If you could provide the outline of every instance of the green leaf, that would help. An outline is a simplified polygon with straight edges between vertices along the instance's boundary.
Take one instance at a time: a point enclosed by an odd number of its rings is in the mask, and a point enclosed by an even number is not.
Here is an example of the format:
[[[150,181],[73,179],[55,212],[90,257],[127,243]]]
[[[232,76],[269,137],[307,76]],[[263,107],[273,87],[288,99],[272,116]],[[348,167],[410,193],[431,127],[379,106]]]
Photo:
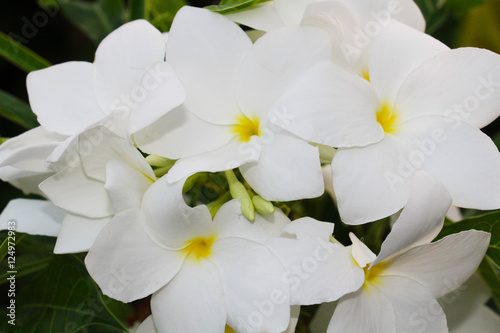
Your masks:
[[[143,19],[146,17],[145,14],[145,0],[129,0],[129,7],[130,15],[129,13],[130,21],[138,19]]]
[[[40,5],[53,8],[59,8],[65,17],[85,34],[94,44],[98,45],[102,39],[125,22],[124,17],[125,10],[123,0],[99,0],[91,3],[78,0],[69,0],[61,2],[50,0],[39,0]]]
[[[36,115],[32,111],[28,104],[14,96],[4,91],[0,90],[0,116],[9,120],[27,129],[30,129],[38,126],[39,125],[36,119]]]
[[[103,295],[88,274],[82,260],[76,255],[54,255],[49,265],[29,284],[18,290],[16,297],[16,332],[20,333],[27,332],[94,332],[98,331],[115,332],[128,332],[125,322],[126,317],[131,313],[131,306],[113,300]],[[4,322],[4,332],[8,329],[8,324]]]
[[[146,10],[146,16],[147,20],[153,24],[156,28],[163,32],[169,31],[176,13],[179,9],[188,3],[184,0],[171,0],[167,1],[163,0],[145,0]]]
[[[492,292],[493,298],[498,308],[500,309],[500,277],[497,269],[496,271],[495,267],[490,258],[486,257],[479,266],[478,270],[483,279],[488,286],[491,292]]]
[[[49,62],[19,42],[25,39],[12,33],[8,35],[0,32],[0,56],[4,58],[17,67],[26,72],[30,72],[36,70],[45,68],[51,65]]]
[[[247,9],[264,2],[271,1],[269,0],[239,0],[233,1],[235,0],[222,0],[219,5],[214,5],[206,6],[205,8],[210,10],[221,14],[225,14],[242,10]]]
[[[470,10],[476,7],[484,4],[484,0],[448,0],[449,6],[454,10],[462,13]]]
[[[451,224],[444,226],[437,238],[439,239],[451,234],[473,229],[485,231],[491,233],[491,240],[486,254],[500,269],[500,211],[497,211],[479,216],[468,218],[456,223]]]

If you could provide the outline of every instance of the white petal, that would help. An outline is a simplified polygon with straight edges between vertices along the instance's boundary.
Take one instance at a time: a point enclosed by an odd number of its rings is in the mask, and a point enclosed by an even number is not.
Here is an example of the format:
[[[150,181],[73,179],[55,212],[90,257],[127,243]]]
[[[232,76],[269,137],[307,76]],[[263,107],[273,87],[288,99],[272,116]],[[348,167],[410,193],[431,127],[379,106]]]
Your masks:
[[[469,48],[461,48],[441,53],[426,61],[407,77],[398,93],[395,106],[405,118],[432,114],[458,118],[471,124],[476,127],[481,128],[489,124],[500,115],[500,110],[498,106],[500,102],[500,55],[483,49]]]
[[[236,22],[253,28],[259,30],[265,31],[269,31],[274,30],[281,27],[285,25],[285,23],[278,14],[273,1],[269,1],[252,6],[251,8],[227,14],[225,16],[232,20]]]
[[[357,9],[351,6],[354,3],[347,3],[339,1],[321,1],[314,2],[307,6],[301,24],[316,26],[328,33],[332,40],[334,46],[332,60],[337,64],[344,68],[357,73],[360,73],[367,68],[360,68],[360,56],[365,61],[367,48],[360,48],[356,46],[357,38],[359,38],[359,32],[363,27],[360,22],[361,18]],[[370,5],[368,3],[361,6],[364,9],[369,9]]]
[[[329,222],[321,222],[309,217],[304,217],[293,221],[284,226],[281,230],[281,235],[285,237],[288,235],[294,235],[297,239],[310,238],[317,238],[322,239],[327,242],[332,235],[334,227],[334,224]]]
[[[461,233],[450,235],[435,243],[423,245],[413,248],[398,256],[394,257],[383,273],[385,275],[395,275],[407,277],[416,281],[422,285],[436,297],[440,297],[454,290],[464,283],[476,270],[479,264],[483,258],[489,244],[491,234],[480,231],[470,230]]]
[[[7,181],[12,185],[17,188],[21,190],[25,193],[30,193],[39,195],[45,197],[39,188],[39,184],[48,178],[54,175],[54,172],[42,173],[32,173],[17,169],[8,166],[6,167],[0,167],[0,179]]]
[[[284,28],[265,35],[257,40],[240,67],[237,80],[237,90],[238,102],[241,109],[249,118],[256,114],[261,118],[268,118],[267,114],[271,111],[274,103],[300,75],[320,61],[326,61],[330,59],[332,46],[328,35],[319,28],[307,26],[297,26]]]
[[[500,208],[500,155],[497,148],[490,138],[476,128],[457,119],[443,118],[436,116],[425,116],[413,120],[406,123],[398,137],[414,147],[408,159],[412,164],[420,165],[442,183],[452,195],[454,205],[462,207],[487,210]]]
[[[282,280],[285,273],[284,269],[277,258],[264,246],[244,239],[236,238],[226,238],[217,241],[212,245],[213,251],[213,256],[211,260],[217,267],[221,275],[227,307],[227,324],[239,331],[259,332],[265,330],[276,332],[282,332],[288,328],[290,317],[290,301],[289,286]]]
[[[381,101],[387,100],[393,102],[401,85],[409,74],[426,60],[431,58],[440,52],[450,50],[447,46],[432,37],[396,21],[392,21],[389,25],[382,30],[381,33],[372,39],[370,60],[369,65],[370,80],[376,93]],[[413,42],[407,43],[408,39]],[[404,44],[406,47],[399,47]]]
[[[118,160],[123,162],[134,168],[139,172],[142,172],[144,175],[153,179],[155,178],[153,171],[141,153],[127,140],[118,136],[104,127],[99,126],[83,133],[78,139],[78,153],[86,176],[104,183],[106,179],[106,164],[112,160]]]
[[[142,85],[147,96],[142,97],[140,103],[133,109],[128,122],[127,132],[131,135],[148,126],[179,105],[186,99],[186,91],[182,84],[173,70],[168,63],[160,62],[150,68],[142,79]]]
[[[307,140],[335,147],[341,147],[364,146],[381,140],[384,134],[383,130],[377,122],[375,115],[378,106],[378,102],[372,91],[368,82],[362,78],[347,72],[333,63],[323,62],[310,70],[304,75],[295,81],[292,87],[275,103],[271,119],[274,123]]]
[[[337,198],[340,215],[343,221],[349,224],[360,224],[380,219],[394,214],[406,204],[410,189],[412,174],[416,168],[405,159],[411,150],[393,136],[387,136],[378,143],[361,148],[338,149],[332,162],[333,185]]]
[[[4,230],[10,228],[14,225],[16,231],[21,232],[38,235],[51,236],[57,236],[66,212],[50,203],[50,201],[30,199],[14,199],[9,202],[0,215],[0,230]]]
[[[240,166],[241,173],[250,186],[265,199],[275,201],[287,201],[308,198],[313,198],[319,196],[324,193],[324,187],[318,148],[310,145],[306,142],[292,135],[285,132],[270,132],[268,136],[264,133],[261,141],[265,142],[258,162],[248,163]]]
[[[176,163],[170,170],[166,176],[169,182],[175,182],[181,179],[202,171],[209,172],[216,172],[233,169],[245,163],[258,160],[261,152],[261,143],[257,136],[253,136],[249,142],[243,142],[237,137],[234,138],[221,148],[194,156],[179,159]]]
[[[146,216],[145,223],[145,227],[151,238],[167,247],[175,249],[183,248],[188,245],[186,242],[195,237],[206,237],[213,234],[213,227],[212,218],[207,207],[203,205],[192,208],[185,203],[182,194],[182,190],[185,180],[172,184],[167,182],[166,177],[162,177],[149,187],[144,195],[142,203],[142,210]]]
[[[300,23],[306,9],[307,5],[316,1],[317,0],[275,0],[275,5],[280,16],[282,17],[283,21],[290,25],[293,24],[295,25]]]
[[[413,28],[423,32],[425,31],[426,24],[425,19],[418,5],[412,0],[401,0],[397,1],[389,0],[375,0],[373,3],[373,9],[371,15],[371,19],[375,19],[380,23],[385,22],[384,17],[389,11],[389,17],[397,20]],[[376,19],[378,15],[379,20]]]
[[[139,209],[142,201],[143,196],[147,189],[154,183],[156,179],[145,175],[141,172],[127,164],[114,160],[109,162],[106,167],[106,179],[105,188],[109,195],[113,209],[115,214],[128,209],[133,208]]]
[[[154,323],[152,314],[150,315],[138,326],[134,332],[135,333],[157,333],[158,331]]]
[[[422,286],[413,280],[402,277],[385,276],[378,278],[377,287],[387,298],[392,303],[395,314],[396,324],[396,332],[420,333],[424,330],[435,333],[448,333],[446,317],[441,307],[434,297]],[[371,293],[372,288],[368,287],[370,291]]]
[[[212,263],[208,261],[204,261],[197,263],[192,263],[187,259],[180,271],[175,278],[159,291],[153,295],[151,302],[151,307],[155,324],[159,332],[171,333],[180,332],[192,333],[203,332],[223,332],[226,322],[226,305],[223,298],[228,296],[224,294],[219,273]]]
[[[368,332],[373,333],[396,333],[396,325],[395,310],[391,303],[377,288],[373,288],[372,292],[369,294],[363,289],[351,294],[342,297],[336,308],[327,330],[328,333],[364,333]]]
[[[177,13],[171,28],[167,48],[167,58],[188,91],[188,96],[185,102],[187,108],[202,119],[217,124],[233,124],[239,111],[234,95],[234,89],[235,73],[252,44],[250,40],[238,26],[223,16],[206,10],[192,7],[184,7]]]
[[[153,26],[145,20],[137,20],[123,25],[107,36],[100,44],[95,55],[93,79],[94,90],[103,111],[109,114],[119,101],[126,95],[137,103],[136,89],[144,88],[142,80],[148,67],[158,62],[164,61],[165,53],[165,43],[162,34]]]
[[[437,236],[443,225],[445,215],[451,205],[451,197],[445,187],[424,171],[417,171],[413,177],[412,185],[410,195],[407,203],[391,231],[384,241],[380,252],[376,259],[371,266],[376,264],[397,253],[416,246],[429,243]]]
[[[113,210],[107,193],[102,182],[87,177],[83,171],[81,164],[74,167],[70,166],[42,182],[39,186],[41,190],[55,205],[64,209],[72,213],[92,218],[101,218],[113,215]]]
[[[263,243],[271,237],[278,236],[283,227],[291,221],[277,208],[274,214],[263,216],[259,214],[255,214],[255,221],[249,221],[242,213],[240,200],[236,199],[226,203],[220,208],[214,218],[214,228],[217,232],[218,238],[239,237],[259,243]]]
[[[484,333],[495,333],[500,325],[500,316],[489,308],[486,303],[491,297],[491,291],[477,272],[463,285],[454,291],[440,298],[439,300],[447,317],[448,325],[451,333],[465,333],[477,331]]]
[[[175,251],[170,251],[159,246],[149,238],[143,227],[142,218],[136,210],[130,210],[117,215],[101,231],[90,250],[85,260],[87,269],[94,280],[100,287],[104,294],[124,302],[130,302],[147,296],[153,293],[169,282],[180,270],[185,256]]]
[[[29,73],[27,80],[27,87],[29,96],[30,104],[40,123],[46,130],[65,135],[70,135],[77,134],[96,122],[102,119],[105,115],[98,106],[92,86],[92,71],[93,67],[91,63],[83,62],[68,62]]]
[[[46,161],[49,156],[55,148],[67,138],[59,134],[49,132],[40,126],[23,133],[6,141],[0,145],[0,166],[12,166],[27,171],[41,173],[46,173],[52,170],[47,168]]]
[[[374,261],[376,257],[374,253],[350,231],[349,236],[352,243],[351,249],[352,257],[356,262],[359,267],[363,268],[370,264]]]
[[[269,240],[267,245],[279,258],[287,270],[287,279],[290,286],[292,304],[308,305],[334,301],[347,294],[357,290],[364,284],[364,272],[354,263],[350,249],[336,243],[333,243],[318,237],[316,238],[288,239],[284,238],[274,238]]]
[[[224,125],[216,125],[205,121],[199,118],[182,106],[171,111],[166,115],[162,117],[150,126],[139,132],[134,135],[134,140],[139,147],[144,151],[148,153],[167,157],[171,159],[178,159],[184,157],[192,156],[217,149],[228,143],[234,136],[229,127]]]
[[[67,214],[62,223],[54,250],[55,255],[56,254],[87,252],[91,247],[101,230],[111,219],[111,217],[99,219],[92,219],[70,214]]]

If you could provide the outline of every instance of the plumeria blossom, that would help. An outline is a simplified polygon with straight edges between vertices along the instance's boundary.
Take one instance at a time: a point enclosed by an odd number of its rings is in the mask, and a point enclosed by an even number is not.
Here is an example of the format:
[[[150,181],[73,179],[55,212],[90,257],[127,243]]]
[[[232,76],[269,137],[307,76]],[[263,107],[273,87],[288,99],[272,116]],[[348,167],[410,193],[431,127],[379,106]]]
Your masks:
[[[27,80],[27,86],[30,104],[41,126],[8,141],[0,146],[0,176],[2,180],[8,181],[26,191],[39,194],[37,188],[39,183],[51,174],[44,162],[48,159],[55,160],[59,158],[75,138],[86,130],[96,126],[105,126],[124,138],[128,138],[135,132],[148,125],[181,103],[185,97],[185,91],[173,72],[165,62],[165,37],[146,20],[138,20],[126,24],[114,31],[103,40],[97,49],[94,63],[78,61],[67,62],[29,73]],[[161,110],[151,109],[136,109],[137,105],[148,99],[155,99],[159,91],[168,97]]]
[[[56,173],[40,184],[40,188],[53,204],[67,211],[58,234],[55,253],[63,253],[87,251],[104,225],[109,222],[116,212],[120,211],[133,199],[140,200],[145,191],[156,179],[154,172],[139,151],[129,144],[129,142],[103,127],[96,127],[77,137],[75,146],[67,150],[60,160],[51,164]],[[121,202],[111,203],[106,186],[112,186],[116,181],[129,185]],[[42,210],[39,214],[47,214]],[[33,222],[40,223],[36,218]]]
[[[358,290],[340,299],[328,328],[328,332],[420,332],[425,329],[434,332],[448,332],[445,314],[436,300],[462,285],[476,270],[489,245],[490,234],[481,231],[471,230],[448,236],[434,243],[429,243],[439,232],[442,226],[442,222],[451,202],[446,190],[443,186],[424,173],[419,172],[413,185],[413,190],[421,190],[426,187],[430,187],[431,191],[412,191],[413,196],[384,242],[379,255],[375,255],[351,233],[353,263],[353,267],[364,273],[364,285]]]
[[[242,215],[239,200],[227,202],[218,212],[213,220],[206,206],[191,208],[184,203],[182,196],[183,181],[170,185],[163,176],[146,191],[141,203],[130,204],[128,209],[119,212],[102,230],[86,258],[86,265],[91,275],[105,294],[125,302],[129,302],[153,294],[151,302],[154,324],[160,332],[222,332],[226,324],[242,332],[253,332],[263,330],[282,332],[288,327],[290,318],[289,287],[281,278],[286,273],[278,258],[271,253],[263,244],[271,235],[276,234],[289,220],[278,210],[272,215],[265,218],[258,216],[252,224]],[[127,186],[117,183],[109,187],[111,200],[122,203]],[[272,316],[264,316],[260,311],[268,311],[272,299]]]
[[[367,61],[370,50],[371,38],[379,34],[382,28],[386,26],[394,19],[421,31],[425,31],[425,21],[419,7],[411,0],[353,0],[336,1],[298,0],[294,1],[278,0],[264,3],[246,10],[226,15],[231,19],[257,29],[268,31],[274,30],[278,27],[290,25],[315,26],[323,29],[331,36],[333,43],[333,60],[344,68],[348,68],[363,76],[368,75],[368,66]]]
[[[223,16],[201,9],[183,7],[176,16],[169,35],[166,58],[187,90],[187,98],[182,106],[170,112],[152,125],[134,135],[137,144],[144,151],[173,159],[180,159],[167,175],[169,181],[174,182],[200,171],[222,171],[239,167],[244,178],[266,200],[289,200],[320,196],[324,191],[322,181],[318,150],[307,142],[273,125],[272,120],[287,120],[287,114],[271,114],[273,103],[299,74],[319,61],[330,59],[331,45],[326,34],[316,28],[302,29],[295,34],[292,28],[262,37],[253,46],[247,35],[235,24]],[[158,100],[158,107],[163,104]]]
[[[500,91],[500,56],[486,50],[471,48],[449,49],[437,40],[400,23],[394,21],[373,39],[369,63],[369,81],[349,73],[332,63],[320,63],[294,84],[274,107],[280,110],[285,109],[296,116],[295,120],[281,126],[305,139],[339,148],[332,162],[333,184],[342,218],[346,223],[357,224],[375,220],[391,215],[401,209],[407,203],[411,181],[416,170],[424,169],[443,183],[452,196],[454,205],[467,208],[490,209],[500,208],[500,156],[493,142],[478,129],[493,121],[499,115]],[[400,47],[408,40],[413,40],[409,46]]]

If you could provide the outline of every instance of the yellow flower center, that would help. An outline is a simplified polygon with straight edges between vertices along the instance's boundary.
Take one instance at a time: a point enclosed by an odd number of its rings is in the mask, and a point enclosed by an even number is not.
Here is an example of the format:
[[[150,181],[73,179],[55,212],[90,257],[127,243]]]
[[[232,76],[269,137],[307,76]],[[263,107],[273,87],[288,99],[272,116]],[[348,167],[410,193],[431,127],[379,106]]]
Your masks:
[[[235,332],[231,327],[226,324],[225,330],[224,333],[235,333]]]
[[[384,264],[385,263],[380,263],[373,266],[369,271],[368,269],[369,265],[363,268],[363,269],[365,273],[365,281],[363,285],[363,289],[364,288],[366,292],[369,292],[371,288],[375,285],[379,285],[381,284],[380,277],[383,272],[386,268]]]
[[[370,82],[370,75],[368,70],[364,70],[361,74],[362,77],[369,82]]]
[[[232,132],[239,135],[241,141],[246,142],[250,141],[251,137],[255,135],[260,137],[260,122],[257,116],[252,119],[250,119],[244,115],[237,117],[237,123],[233,127]]]
[[[188,245],[182,250],[185,253],[187,253],[187,257],[194,259],[198,261],[208,258],[211,254],[211,247],[215,240],[215,236],[212,236],[208,238],[201,237],[197,237],[192,239],[187,242]]]
[[[395,134],[397,131],[398,119],[398,115],[386,101],[376,113],[376,118],[377,122],[381,125],[383,129],[386,134]]]

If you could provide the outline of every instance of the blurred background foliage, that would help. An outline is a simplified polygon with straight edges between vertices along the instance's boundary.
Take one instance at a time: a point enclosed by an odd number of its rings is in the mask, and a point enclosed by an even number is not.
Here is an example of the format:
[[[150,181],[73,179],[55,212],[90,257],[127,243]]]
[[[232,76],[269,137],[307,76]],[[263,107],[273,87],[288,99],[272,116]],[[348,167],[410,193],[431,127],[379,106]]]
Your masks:
[[[176,11],[186,4],[202,7],[220,3],[216,0],[15,0],[0,0],[0,115],[8,115],[10,109],[15,109],[24,116],[20,118],[12,115],[0,119],[0,143],[6,138],[15,136],[36,125],[36,119],[30,113],[25,82],[27,73],[34,68],[70,61],[92,61],[97,45],[105,36],[125,22],[138,18],[145,18],[163,32],[169,29]],[[52,251],[54,239],[49,237],[19,236],[18,253],[18,265],[23,266],[24,273],[18,276],[18,284],[24,291],[18,295],[18,301],[24,303],[25,311],[19,311],[19,317],[27,326],[18,328],[18,332],[32,332],[29,324],[36,320],[44,325],[50,325],[49,319],[56,316],[76,325],[61,327],[64,332],[101,332],[123,331],[123,324],[144,319],[149,312],[147,300],[134,303],[134,309],[102,296],[86,272],[82,262],[83,255],[53,256]],[[465,46],[486,48],[500,54],[500,0],[415,0],[426,17],[427,32],[453,48]],[[324,221],[341,222],[337,212],[332,209],[332,200],[325,195],[318,199],[287,203],[286,210],[290,210],[292,219],[307,215]],[[388,219],[353,228],[358,235],[365,235],[365,241],[375,253],[379,250],[381,241],[387,231]],[[16,40],[39,55],[34,62],[27,61],[28,66],[14,65],[2,51],[8,48],[9,37]],[[0,212],[11,198],[22,197],[23,193],[6,183],[0,182]],[[497,303],[500,298],[500,281],[497,268],[493,266],[484,267],[496,280],[490,286],[496,297]],[[3,274],[6,270],[2,243],[0,250],[0,295],[6,295],[7,285]],[[303,310],[297,332],[307,332],[307,324],[315,310],[315,306]],[[500,143],[500,122],[497,120],[483,130],[494,139],[495,143]],[[244,7],[259,0],[221,0],[220,5]],[[44,300],[40,293],[43,289],[57,296]],[[67,285],[78,285],[76,292],[68,297]],[[347,233],[336,235],[343,244],[348,244]],[[79,314],[83,308],[93,316],[82,318]],[[490,257],[500,260],[500,252],[490,252]],[[0,325],[0,331],[8,332],[12,327]],[[500,214],[491,215],[492,221],[500,221]],[[475,226],[475,220],[469,220],[464,226]],[[57,310],[61,304],[69,305],[63,311]],[[49,279],[62,281],[55,285],[50,284]],[[0,232],[1,240],[6,237],[6,232]],[[44,308],[37,308],[35,304],[45,304]],[[29,59],[32,55],[28,52],[23,55]],[[106,330],[99,329],[102,325],[108,325]],[[5,316],[5,310],[0,310],[0,315]],[[3,309],[5,300],[0,302]],[[476,212],[466,212],[468,216]]]

